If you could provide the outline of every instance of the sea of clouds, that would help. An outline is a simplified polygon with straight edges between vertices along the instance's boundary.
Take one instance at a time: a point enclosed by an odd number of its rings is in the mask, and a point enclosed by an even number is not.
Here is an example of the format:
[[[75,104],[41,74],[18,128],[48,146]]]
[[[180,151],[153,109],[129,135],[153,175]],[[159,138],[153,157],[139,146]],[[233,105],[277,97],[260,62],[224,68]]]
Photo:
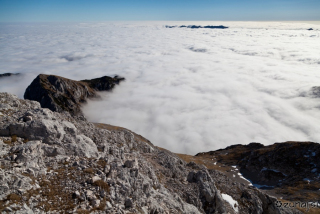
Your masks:
[[[196,154],[198,152],[220,149],[233,144],[247,144],[251,142],[259,142],[267,145],[275,142],[292,141],[311,141],[320,142],[320,98],[313,95],[310,90],[313,86],[320,86],[320,23],[276,22],[134,22],[130,23],[106,22],[107,23],[0,24],[0,73],[20,73],[24,75],[0,78],[0,90],[16,94],[22,98],[26,88],[37,75],[41,73],[58,75],[77,80],[90,79],[107,75],[119,75],[127,78],[112,92],[101,92],[102,100],[90,101],[82,108],[89,121],[110,124],[127,128],[147,138],[155,145],[180,153]],[[165,25],[190,25],[226,25],[229,29],[205,29],[165,28]]]

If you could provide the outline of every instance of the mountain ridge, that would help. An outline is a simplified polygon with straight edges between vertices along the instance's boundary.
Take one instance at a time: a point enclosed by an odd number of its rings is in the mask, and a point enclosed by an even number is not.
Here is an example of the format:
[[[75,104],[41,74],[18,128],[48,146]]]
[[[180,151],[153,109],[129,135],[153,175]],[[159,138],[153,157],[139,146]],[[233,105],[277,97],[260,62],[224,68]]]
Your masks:
[[[117,76],[113,77],[105,76],[89,80],[83,80],[77,81],[65,78],[60,76],[53,75],[39,74],[27,88],[25,92],[24,97],[26,99],[34,100],[39,102],[43,108],[48,108],[53,111],[61,112],[66,111],[73,115],[83,115],[81,108],[81,104],[85,103],[88,98],[96,98],[100,96],[95,92],[100,91],[110,91],[119,83],[125,79]]]
[[[165,149],[155,146],[146,138],[127,129],[106,124],[88,122],[84,115],[74,115],[72,111],[58,110],[53,111],[43,107],[38,101],[18,99],[15,95],[0,92],[0,208],[1,212],[24,213],[72,213],[224,213],[277,213],[298,214],[306,211],[278,205],[280,198],[254,186],[243,178],[236,178],[229,174],[244,167],[256,172],[262,169],[267,162],[261,161],[258,169],[255,158],[259,158],[259,151],[265,147],[257,143],[246,145],[235,145],[219,150],[206,153],[200,153],[195,156],[179,154],[175,154]],[[66,80],[61,77],[63,84],[69,83],[76,84],[71,80]],[[54,91],[50,85],[46,85],[48,91]],[[311,196],[300,200],[314,200]],[[296,196],[288,192],[287,196]],[[288,155],[293,152],[288,149]],[[318,159],[317,152],[314,157]],[[293,197],[288,199],[297,200]]]

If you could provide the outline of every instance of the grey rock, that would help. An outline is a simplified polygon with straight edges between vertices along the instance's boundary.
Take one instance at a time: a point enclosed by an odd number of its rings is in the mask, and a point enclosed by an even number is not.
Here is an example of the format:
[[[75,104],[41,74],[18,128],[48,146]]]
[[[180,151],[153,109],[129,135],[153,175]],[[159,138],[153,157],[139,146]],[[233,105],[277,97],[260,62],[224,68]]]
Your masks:
[[[135,160],[127,160],[124,164],[125,167],[129,168],[133,168],[137,166],[138,165],[137,160],[138,159],[133,159]]]
[[[112,206],[110,202],[108,200],[106,203],[106,207],[110,209],[111,207],[112,209]]]
[[[19,73],[2,73],[4,74],[0,74],[0,78],[5,77],[16,76],[21,74]]]
[[[90,183],[93,183],[99,180],[100,180],[102,179],[98,176],[95,176],[90,179]]]
[[[86,197],[93,197],[93,191],[89,190],[87,190],[86,193]]]
[[[100,204],[100,200],[99,199],[95,199],[91,201],[92,206],[94,207],[98,207]]]
[[[81,116],[72,116],[67,112],[53,112],[48,109],[41,108],[39,103],[28,100],[20,100],[16,96],[5,93],[0,93],[0,103],[5,103],[6,110],[0,118],[0,200],[6,199],[10,193],[22,195],[21,204],[26,204],[20,213],[44,213],[49,205],[56,207],[50,213],[75,212],[100,207],[101,203],[106,203],[105,210],[96,213],[168,213],[230,213],[234,212],[228,203],[222,199],[221,194],[222,190],[239,202],[239,213],[282,213],[295,213],[289,209],[280,209],[275,206],[275,199],[259,191],[229,180],[217,171],[209,170],[204,166],[193,163],[186,163],[176,155],[168,151],[157,148],[144,138],[129,130],[121,128],[110,128],[110,125],[91,123]],[[4,140],[11,139],[11,135],[16,135],[16,142],[5,145]],[[32,117],[32,120],[23,121],[22,117]]]

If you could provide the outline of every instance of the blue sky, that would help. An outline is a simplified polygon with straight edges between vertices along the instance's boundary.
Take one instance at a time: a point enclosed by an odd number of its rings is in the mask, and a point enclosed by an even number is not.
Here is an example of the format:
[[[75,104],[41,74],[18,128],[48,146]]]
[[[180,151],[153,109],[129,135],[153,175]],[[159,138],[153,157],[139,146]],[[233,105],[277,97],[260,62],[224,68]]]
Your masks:
[[[145,20],[174,20],[182,21],[186,20],[205,21],[215,20],[238,21],[280,21],[301,20],[320,21],[320,0],[220,0],[0,0],[0,22],[63,22],[86,21]]]

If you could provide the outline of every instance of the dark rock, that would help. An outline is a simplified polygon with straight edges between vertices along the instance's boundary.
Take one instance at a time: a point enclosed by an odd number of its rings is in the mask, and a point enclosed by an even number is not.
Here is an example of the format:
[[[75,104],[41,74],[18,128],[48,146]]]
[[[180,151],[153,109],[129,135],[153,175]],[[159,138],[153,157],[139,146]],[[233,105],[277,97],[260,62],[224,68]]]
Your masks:
[[[0,79],[2,77],[6,77],[13,76],[20,75],[20,73],[2,73],[4,74],[0,74]]]
[[[128,198],[128,199],[125,200],[125,207],[128,208],[132,208],[133,206],[133,204],[132,200]]]
[[[314,200],[314,196],[320,197],[319,191],[320,185],[319,170],[320,172],[320,144],[309,142],[287,142],[283,143],[276,143],[272,145],[266,146],[256,143],[252,143],[248,145],[233,145],[226,148],[205,153],[200,153],[195,156],[202,158],[206,156],[211,157],[215,157],[220,164],[224,164],[228,166],[237,166],[244,177],[249,180],[255,185],[261,189],[269,189],[276,193],[284,199],[289,200],[299,200],[306,201]]]
[[[203,28],[217,29],[224,29],[228,28],[228,27],[220,25],[221,26],[204,26]]]
[[[189,25],[190,26],[182,25],[180,26],[166,26],[166,28],[177,28],[175,27],[184,28],[198,29],[201,28],[216,29],[225,29],[230,27],[222,26],[224,25],[214,26],[209,26],[211,25],[205,26]]]
[[[104,77],[88,80],[76,81],[65,78],[59,76],[51,75],[39,74],[28,87],[25,92],[24,97],[26,99],[38,101],[41,105],[42,108],[48,108],[53,111],[59,112],[68,111],[72,115],[82,115],[80,107],[82,103],[86,102],[86,99],[89,98],[97,97],[96,91],[109,91],[113,89],[119,82],[125,79],[117,76],[113,77],[104,76]]]
[[[312,28],[307,29],[310,31],[314,29]]]
[[[113,78],[108,76],[104,76],[104,77],[92,79],[90,80],[83,80],[79,81],[82,82],[87,83],[89,87],[97,91],[106,91],[111,90],[116,86],[114,85],[121,83],[119,82],[125,80],[126,79],[118,76],[113,77]]]

